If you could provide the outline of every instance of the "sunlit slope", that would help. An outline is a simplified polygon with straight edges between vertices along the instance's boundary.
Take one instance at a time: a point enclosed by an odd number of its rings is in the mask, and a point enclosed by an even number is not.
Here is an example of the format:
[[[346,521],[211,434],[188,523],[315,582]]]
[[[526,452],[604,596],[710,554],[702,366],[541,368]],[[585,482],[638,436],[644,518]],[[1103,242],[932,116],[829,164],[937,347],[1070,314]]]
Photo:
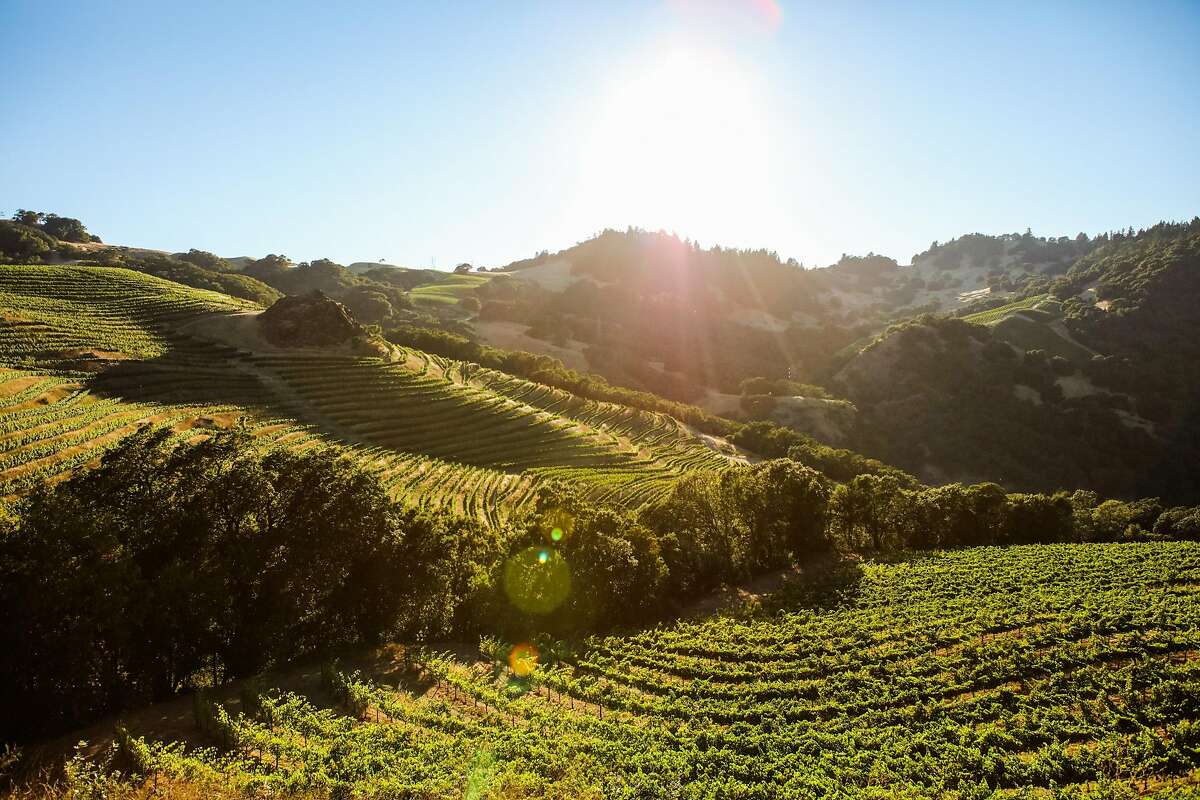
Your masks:
[[[171,331],[183,321],[203,313],[241,311],[258,307],[219,293],[195,289],[133,271],[113,268],[69,266],[0,266],[0,358],[9,361],[41,362],[68,357],[72,349],[95,349],[121,353],[133,358],[153,358],[170,350]]]
[[[300,693],[283,693],[267,683],[230,691],[197,707],[205,744],[215,744],[228,755],[137,749],[144,768],[166,781],[207,779],[229,787],[311,789],[356,796],[460,797],[468,785],[501,796],[622,797],[1061,797],[1098,789],[1103,797],[1168,793],[1200,778],[1200,545],[1193,543],[1035,546],[925,554],[905,563],[859,565],[782,603],[783,611],[674,624],[545,654],[528,679],[516,676],[534,665],[504,658],[509,650],[488,648],[486,657],[392,650],[362,661],[368,672],[355,678],[347,666],[288,680]]]
[[[465,298],[474,296],[474,289],[493,279],[491,274],[453,273],[430,283],[421,285],[411,290],[409,296],[417,304],[453,305]]]
[[[30,415],[22,380],[0,384],[0,402],[9,404],[11,438],[0,440],[0,456],[13,472],[0,471],[0,493],[20,492],[40,477],[58,476],[93,459],[123,435],[148,422],[171,424],[184,431],[240,424],[252,430],[304,429],[308,434],[283,440],[292,447],[324,441],[338,441],[380,473],[396,496],[414,504],[446,508],[496,523],[530,500],[535,482],[548,476],[579,481],[594,495],[632,506],[665,493],[671,479],[692,468],[724,469],[728,463],[669,417],[591,401],[505,375],[399,348],[388,358],[369,358],[329,350],[257,351],[190,334],[191,323],[206,315],[243,314],[259,310],[251,304],[124,270],[76,267],[0,267],[0,364],[25,369],[24,378],[62,382],[33,400],[44,418]],[[31,429],[43,437],[37,447],[27,447]]]

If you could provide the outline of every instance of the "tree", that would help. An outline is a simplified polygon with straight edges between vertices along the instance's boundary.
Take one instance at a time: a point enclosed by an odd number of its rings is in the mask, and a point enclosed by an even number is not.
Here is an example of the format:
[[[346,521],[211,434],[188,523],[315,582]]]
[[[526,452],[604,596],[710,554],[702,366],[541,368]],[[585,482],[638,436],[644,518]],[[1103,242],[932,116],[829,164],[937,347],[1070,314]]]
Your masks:
[[[454,270],[454,274],[465,274],[471,272],[473,268],[471,264],[465,262],[457,265]]]
[[[186,678],[207,664],[218,677],[243,677],[280,661],[361,641],[375,641],[414,617],[405,578],[415,570],[410,553],[422,546],[406,533],[420,530],[390,500],[378,479],[330,448],[262,453],[238,433],[220,434],[198,444],[171,446],[171,430],[146,428],[122,441],[95,469],[58,485],[42,487],[19,508],[19,523],[0,537],[0,600],[7,612],[0,620],[0,705],[0,738],[24,736],[135,703],[164,698],[178,690]]]
[[[562,605],[543,621],[546,626],[561,633],[583,631],[616,624],[641,624],[661,600],[663,586],[668,571],[655,533],[629,513],[597,505],[583,499],[576,490],[564,484],[549,484],[539,493],[536,516],[510,548],[510,559],[532,547],[562,557],[569,569],[570,589]]]
[[[61,217],[54,214],[46,214],[41,225],[42,230],[61,241],[80,243],[91,242],[93,238],[79,219]]]
[[[52,238],[38,229],[14,222],[0,220],[0,258],[16,262],[40,261],[46,256],[54,252],[58,245]]]
[[[22,209],[18,209],[12,216],[12,221],[32,227],[40,227],[45,216],[43,212],[34,211]]]
[[[751,532],[751,559],[756,568],[764,568],[827,554],[832,550],[826,531],[831,482],[814,470],[787,459],[777,459],[755,465],[737,476],[732,485],[739,514],[745,521],[746,529]]]
[[[186,253],[175,254],[176,258],[207,270],[218,272],[227,272],[233,268],[228,261],[210,252],[192,248]]]
[[[342,296],[342,300],[352,313],[356,320],[368,324],[383,324],[392,317],[394,310],[386,295],[367,286],[353,288]]]

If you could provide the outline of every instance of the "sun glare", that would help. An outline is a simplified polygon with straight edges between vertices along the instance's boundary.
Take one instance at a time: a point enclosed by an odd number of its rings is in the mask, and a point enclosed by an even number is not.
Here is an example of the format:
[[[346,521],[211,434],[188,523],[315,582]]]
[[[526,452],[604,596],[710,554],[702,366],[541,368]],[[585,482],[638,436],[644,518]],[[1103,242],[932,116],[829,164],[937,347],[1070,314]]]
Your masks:
[[[616,226],[628,224],[673,230],[692,237],[742,239],[769,210],[768,145],[760,91],[743,68],[721,53],[687,48],[676,48],[652,55],[615,77],[602,97],[587,153],[580,201],[588,218]]]

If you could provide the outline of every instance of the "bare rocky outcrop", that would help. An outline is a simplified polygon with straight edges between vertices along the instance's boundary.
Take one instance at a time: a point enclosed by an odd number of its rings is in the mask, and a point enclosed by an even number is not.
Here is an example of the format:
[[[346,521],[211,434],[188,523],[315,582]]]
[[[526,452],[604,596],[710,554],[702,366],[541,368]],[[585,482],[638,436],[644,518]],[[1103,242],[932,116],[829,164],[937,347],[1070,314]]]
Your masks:
[[[366,336],[366,330],[357,323],[344,305],[333,300],[318,289],[308,294],[282,297],[260,315],[258,321],[263,337],[273,345],[280,347],[326,347],[339,345]]]

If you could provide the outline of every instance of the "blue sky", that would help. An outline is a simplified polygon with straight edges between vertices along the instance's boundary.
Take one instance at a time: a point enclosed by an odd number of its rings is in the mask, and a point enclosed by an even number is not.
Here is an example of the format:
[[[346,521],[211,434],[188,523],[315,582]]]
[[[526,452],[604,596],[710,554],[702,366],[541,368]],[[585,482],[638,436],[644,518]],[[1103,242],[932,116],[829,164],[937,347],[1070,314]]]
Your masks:
[[[0,213],[26,207],[78,217],[108,241],[174,250],[194,247],[232,256],[282,252],[296,259],[379,260],[414,266],[495,265],[573,244],[606,227],[666,228],[707,244],[766,247],[811,266],[831,263],[842,253],[882,252],[904,262],[931,242],[974,231],[1074,235],[1200,215],[1200,3],[775,3],[770,0],[568,3],[85,3],[0,0]]]

